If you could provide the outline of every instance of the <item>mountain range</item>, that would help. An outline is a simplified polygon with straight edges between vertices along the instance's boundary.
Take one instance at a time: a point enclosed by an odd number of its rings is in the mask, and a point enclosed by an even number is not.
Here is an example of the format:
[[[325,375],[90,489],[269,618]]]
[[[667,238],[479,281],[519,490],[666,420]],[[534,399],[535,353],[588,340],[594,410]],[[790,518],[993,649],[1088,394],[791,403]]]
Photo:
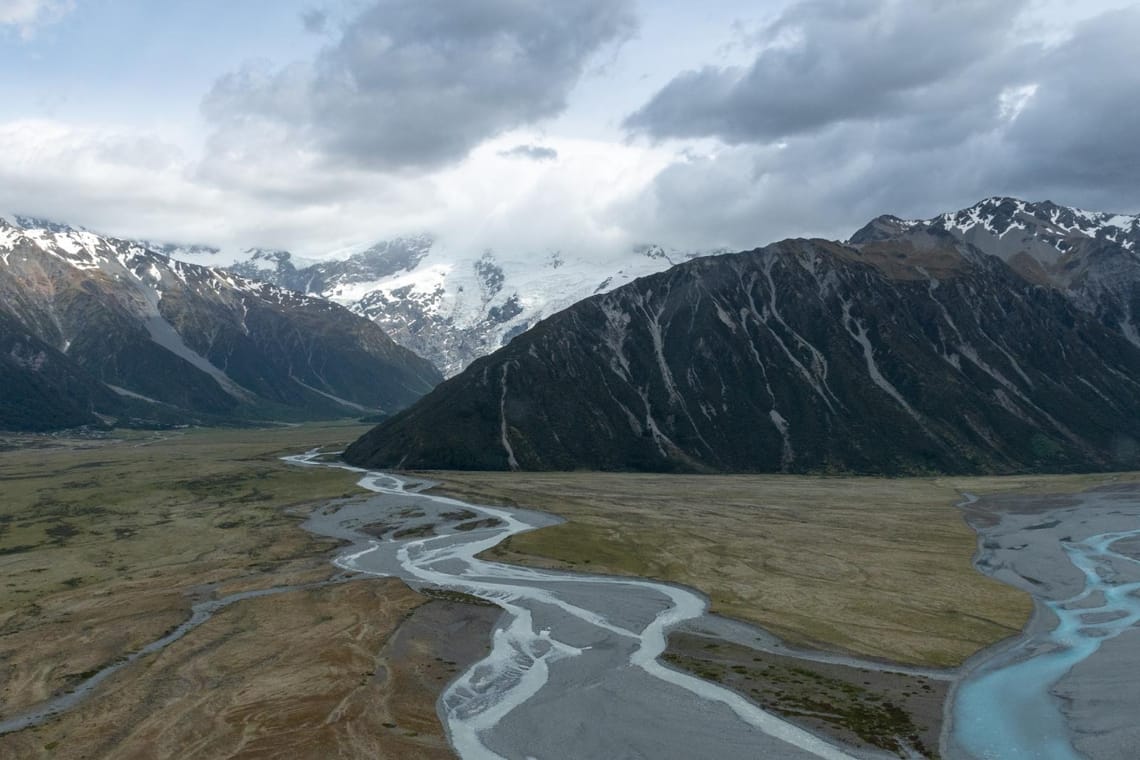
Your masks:
[[[247,420],[324,418],[395,412],[431,389],[442,377],[430,363],[392,341],[377,324],[333,303],[227,272],[177,261],[138,244],[61,225],[20,217],[0,220],[0,381],[4,390],[0,405],[0,429],[48,430],[90,424],[161,424]]]
[[[748,252],[698,258],[583,301],[541,322],[355,442],[344,455],[353,464],[376,467],[906,473],[1108,469],[1140,466],[1140,346],[1136,328],[1140,294],[1140,218],[993,197],[967,209],[926,220],[875,219],[846,241],[791,240]]]
[[[549,251],[542,253],[503,254],[488,250],[467,250],[440,243],[428,235],[415,235],[384,241],[359,250],[335,253],[319,261],[303,260],[283,250],[251,249],[234,256],[206,246],[162,246],[158,249],[186,261],[236,261],[223,264],[230,272],[330,300],[378,323],[395,341],[433,362],[447,377],[457,374],[474,360],[497,349],[541,320],[587,297],[610,290],[644,275],[655,273],[701,254],[669,250],[657,245],[641,245],[617,257],[602,257],[571,251]]]
[[[216,260],[217,249],[143,244],[28,218],[0,219],[0,428],[49,430],[86,424],[160,424],[396,414],[348,449],[349,462],[379,467],[900,473],[1107,469],[1140,466],[1140,217],[1092,212],[1052,204],[993,197],[969,208],[920,221],[881,215],[843,242],[794,239],[744,253],[695,255],[646,245],[613,262],[559,253],[515,259],[488,252],[460,256],[426,236],[399,238],[324,261],[303,261],[284,251],[253,249],[223,269],[188,262]],[[436,387],[444,375],[406,346],[435,358],[453,378]]]

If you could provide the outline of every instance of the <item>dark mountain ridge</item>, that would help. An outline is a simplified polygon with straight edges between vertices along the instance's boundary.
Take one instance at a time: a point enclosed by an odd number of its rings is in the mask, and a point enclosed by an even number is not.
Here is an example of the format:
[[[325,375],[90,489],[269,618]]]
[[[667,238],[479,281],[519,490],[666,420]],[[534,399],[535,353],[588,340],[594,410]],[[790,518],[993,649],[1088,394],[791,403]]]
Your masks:
[[[204,267],[178,262],[135,244],[60,225],[23,227],[0,219],[0,349],[4,349],[5,410],[0,416],[0,427],[50,429],[130,417],[166,421],[217,421],[338,417],[403,408],[429,390],[441,377],[432,365],[393,343],[379,326],[332,303]]]
[[[1125,234],[1112,240],[1072,228],[1045,252],[1034,234],[1019,249],[995,221],[1000,198],[962,214],[983,226],[984,236],[962,222],[909,222],[882,216],[844,244],[818,240],[790,240],[750,252],[698,259],[578,304],[544,321],[358,440],[344,455],[353,464],[380,467],[504,469],[577,469],[872,473],[1062,471],[1136,467],[1140,437],[1140,351],[1124,327],[1132,312],[1116,291],[1089,287],[1115,269],[1134,274],[1134,255]],[[1031,278],[1015,260],[1020,252],[1035,256],[1051,279]],[[1043,229],[1056,229],[1051,209],[1022,206],[1013,214],[1044,215]],[[992,253],[992,238],[1009,243],[1013,253]],[[1101,215],[1113,221],[1121,232],[1133,219]]]

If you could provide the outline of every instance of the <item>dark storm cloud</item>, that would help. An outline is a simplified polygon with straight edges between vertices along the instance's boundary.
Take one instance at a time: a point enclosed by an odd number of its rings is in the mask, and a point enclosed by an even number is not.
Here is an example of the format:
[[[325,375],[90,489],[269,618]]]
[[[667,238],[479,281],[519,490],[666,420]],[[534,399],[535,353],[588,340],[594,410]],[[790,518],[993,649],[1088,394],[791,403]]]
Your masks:
[[[511,158],[521,158],[536,161],[549,161],[557,159],[558,155],[558,151],[550,147],[544,146],[525,144],[527,145],[518,145],[507,150],[500,151],[498,155],[502,157]]]
[[[822,2],[815,0],[795,5],[762,34],[753,64],[741,69],[709,69],[681,74],[626,120],[628,129],[655,138],[715,138],[722,147],[689,153],[658,174],[643,200],[622,212],[633,214],[644,234],[686,245],[752,246],[785,236],[809,234],[844,237],[880,212],[921,218],[968,205],[990,195],[1011,195],[1111,211],[1140,211],[1140,70],[1135,45],[1140,38],[1140,7],[1111,12],[1068,28],[1066,38],[1047,41],[1025,39],[1023,19],[1002,3],[871,0]]]
[[[502,132],[560,114],[591,57],[606,45],[623,40],[634,30],[633,0],[384,0],[372,3],[346,26],[342,38],[321,53],[312,65],[267,72],[249,68],[220,79],[204,102],[205,114],[219,125],[252,133],[265,129],[288,132],[293,141],[347,163],[381,169],[436,167],[463,158],[475,145]]]
[[[1004,159],[998,167],[1010,183],[1022,188],[1041,188],[1043,192],[1065,196],[1079,191],[1089,204],[1098,204],[1108,210],[1140,211],[1140,8],[1111,12],[1080,25],[1068,41],[1043,53],[1036,67],[1036,90],[1003,138]]]
[[[628,128],[658,138],[715,136],[731,144],[766,141],[815,130],[836,122],[878,118],[914,110],[914,101],[938,96],[930,92],[976,68],[1005,43],[1006,33],[1025,1],[960,0],[954,3],[906,0],[810,0],[791,6],[779,19],[762,31],[756,42],[762,48],[749,67],[708,67],[679,75],[625,122]]]

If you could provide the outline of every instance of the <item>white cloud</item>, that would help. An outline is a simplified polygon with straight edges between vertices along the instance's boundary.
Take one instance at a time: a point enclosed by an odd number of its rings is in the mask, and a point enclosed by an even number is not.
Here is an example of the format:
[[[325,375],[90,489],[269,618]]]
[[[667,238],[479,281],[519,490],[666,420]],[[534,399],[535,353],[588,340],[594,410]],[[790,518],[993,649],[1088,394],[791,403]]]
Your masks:
[[[56,22],[74,9],[74,0],[0,0],[0,26],[10,26],[18,28],[23,38],[31,38],[36,27]]]
[[[555,249],[592,251],[604,256],[639,242],[613,214],[613,207],[631,203],[673,158],[672,151],[599,141],[560,139],[522,131],[509,133],[474,150],[463,162],[430,174],[385,175],[352,168],[334,169],[304,152],[282,149],[273,166],[267,163],[274,151],[261,151],[254,161],[216,145],[208,146],[205,161],[152,134],[114,127],[78,127],[42,119],[0,124],[0,211],[50,217],[123,237],[218,245],[234,252],[250,246],[283,247],[309,257],[402,234],[427,231],[453,246],[469,249],[489,248],[518,255]],[[501,155],[512,148],[539,140],[558,154],[557,161],[522,161]]]
[[[187,219],[216,210],[216,194],[186,179],[190,163],[181,149],[152,134],[106,127],[80,127],[47,120],[22,120],[0,124],[0,208],[10,212],[31,214],[128,235],[143,230],[167,227],[174,231],[187,228]]]
[[[506,135],[477,149],[467,161],[437,176],[446,211],[437,221],[442,237],[476,246],[521,253],[558,249],[606,255],[627,250],[633,244],[643,242],[612,212],[615,207],[626,205],[644,193],[651,180],[674,158],[672,151],[603,141],[545,138],[544,143],[558,152],[557,161],[515,161],[500,154],[528,138],[517,135]]]
[[[628,37],[636,27],[632,0],[578,0],[556,3],[539,0],[486,0],[456,3],[448,0],[371,0],[312,61],[297,63],[278,70],[252,65],[220,78],[203,102],[203,112],[230,145],[248,131],[273,130],[274,136],[326,156],[329,162],[364,166],[383,171],[430,170],[459,161],[486,139],[560,115],[566,109],[568,96],[596,55]],[[254,138],[245,154],[262,146]]]
[[[119,235],[187,243],[280,247],[308,257],[401,234],[426,231],[457,247],[523,255],[557,249],[591,251],[602,256],[648,241],[685,248],[749,248],[791,235],[845,236],[880,212],[928,216],[996,194],[1012,194],[1116,211],[1135,211],[1140,204],[1140,150],[1134,136],[1140,129],[1140,69],[1129,65],[1140,28],[1140,12],[1135,8],[1069,25],[1066,37],[1026,42],[1019,26],[980,29],[977,39],[933,44],[921,76],[882,90],[883,80],[870,77],[868,99],[888,106],[867,109],[851,90],[842,55],[827,66],[814,59],[792,81],[797,87],[764,89],[762,102],[842,92],[849,97],[806,127],[748,130],[751,101],[739,87],[717,95],[712,122],[679,111],[666,125],[693,127],[698,136],[675,139],[678,129],[665,130],[662,142],[621,142],[614,121],[637,106],[629,92],[643,70],[656,75],[653,85],[640,85],[645,100],[666,86],[670,57],[653,58],[645,53],[663,48],[657,36],[643,41],[615,67],[621,74],[582,75],[599,35],[572,35],[566,65],[553,77],[563,118],[514,118],[509,102],[502,118],[471,132],[461,120],[461,150],[429,151],[405,166],[333,155],[326,141],[307,138],[311,122],[313,62],[248,67],[227,80],[223,90],[248,94],[246,109],[224,109],[202,123],[146,130],[127,124],[101,126],[28,119],[0,123],[0,211],[46,216]],[[864,74],[893,66],[920,42],[943,34],[934,0],[852,0],[844,6],[863,17],[855,58]],[[749,57],[786,63],[774,71],[795,74],[796,51],[837,35],[828,0],[803,0],[780,18],[797,22],[754,37]],[[461,90],[449,103],[479,101],[488,81],[518,85],[513,70],[500,77],[478,77],[474,91]],[[427,8],[408,0],[368,1],[367,7],[404,8],[415,15]],[[518,1],[543,30],[549,20],[535,0]],[[359,119],[343,127],[356,133],[390,122]],[[752,62],[732,57],[717,70],[749,69]],[[0,19],[16,18],[12,0],[0,0]],[[335,45],[345,29],[334,23],[324,32]],[[874,44],[881,30],[899,49]],[[496,8],[514,8],[517,0],[496,0]],[[245,118],[268,110],[282,118]],[[690,108],[707,101],[697,97],[679,104]],[[423,92],[436,92],[440,82],[427,81]],[[979,0],[970,0],[977,13],[989,13]],[[412,65],[413,83],[422,83],[422,72]],[[486,47],[478,34],[475,57]],[[449,77],[464,66],[444,66]],[[962,57],[959,48],[983,52]]]
[[[1037,91],[1040,85],[1034,84],[1009,87],[1000,92],[999,100],[1000,117],[1007,121],[1013,121],[1020,115]]]

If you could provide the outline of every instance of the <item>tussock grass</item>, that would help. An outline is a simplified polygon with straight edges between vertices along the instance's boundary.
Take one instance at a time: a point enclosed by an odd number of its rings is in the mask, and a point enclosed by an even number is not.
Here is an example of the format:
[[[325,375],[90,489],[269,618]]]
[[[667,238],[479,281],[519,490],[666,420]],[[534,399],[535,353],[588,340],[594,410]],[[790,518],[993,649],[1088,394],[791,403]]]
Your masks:
[[[189,430],[179,434],[126,433],[106,440],[62,440],[39,436],[6,436],[0,448],[0,658],[7,666],[0,684],[0,713],[38,701],[75,678],[153,640],[186,617],[191,603],[189,592],[213,584],[221,593],[328,578],[332,571],[325,556],[331,544],[297,529],[297,517],[286,513],[286,507],[309,505],[340,496],[357,495],[356,476],[343,471],[289,467],[278,456],[353,440],[365,427],[345,424],[317,424],[265,430]]]
[[[559,514],[568,523],[515,537],[491,553],[496,560],[649,577],[686,584],[709,594],[715,612],[760,624],[795,643],[914,664],[953,666],[983,648],[1019,631],[1032,609],[1029,597],[976,571],[971,564],[978,541],[955,506],[964,490],[978,495],[1013,491],[1046,493],[1075,492],[1128,475],[1104,475],[894,479],[790,476],[694,476],[598,473],[432,473],[448,491],[475,502],[524,506]]]

